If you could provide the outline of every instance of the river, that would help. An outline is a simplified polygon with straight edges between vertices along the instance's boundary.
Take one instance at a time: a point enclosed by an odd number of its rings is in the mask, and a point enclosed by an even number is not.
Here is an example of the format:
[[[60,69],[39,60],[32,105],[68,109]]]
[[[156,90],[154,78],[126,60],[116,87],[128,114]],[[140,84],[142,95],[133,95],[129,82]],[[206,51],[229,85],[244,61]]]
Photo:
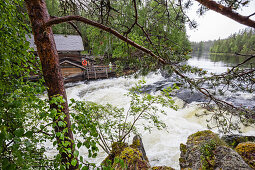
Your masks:
[[[176,104],[180,107],[177,111],[170,109],[166,109],[167,115],[161,117],[167,125],[168,132],[164,131],[153,130],[151,133],[147,132],[141,132],[144,145],[147,155],[152,166],[158,166],[163,165],[170,166],[176,169],[179,169],[179,163],[178,161],[180,153],[179,149],[180,143],[186,143],[187,137],[193,133],[198,131],[207,129],[206,117],[196,117],[195,114],[203,112],[203,109],[198,105],[199,101],[190,101],[184,108],[184,102],[176,97]],[[96,102],[101,104],[105,104],[109,103],[115,106],[128,108],[130,99],[125,95],[134,84],[138,82],[139,78],[137,80],[133,76],[126,78],[122,77],[102,80],[92,81],[86,83],[82,82],[67,85],[72,87],[67,88],[67,93],[68,99],[73,98],[79,100],[86,100]],[[228,64],[223,61],[212,61],[208,55],[198,57],[196,56],[188,60],[188,64],[204,68],[209,72],[220,73],[227,70]],[[169,84],[168,79],[162,76],[159,71],[143,77],[145,79],[147,87],[149,87],[151,93],[157,93],[158,87],[167,87]],[[101,151],[96,159],[88,159],[92,162],[100,163],[105,158],[106,154]],[[250,100],[250,102],[254,101],[254,94],[237,95],[242,98],[240,101]],[[255,135],[255,129],[251,127],[243,129],[244,133],[248,135]],[[85,148],[80,148],[80,155],[86,156],[87,152]],[[214,129],[215,133],[218,130]]]

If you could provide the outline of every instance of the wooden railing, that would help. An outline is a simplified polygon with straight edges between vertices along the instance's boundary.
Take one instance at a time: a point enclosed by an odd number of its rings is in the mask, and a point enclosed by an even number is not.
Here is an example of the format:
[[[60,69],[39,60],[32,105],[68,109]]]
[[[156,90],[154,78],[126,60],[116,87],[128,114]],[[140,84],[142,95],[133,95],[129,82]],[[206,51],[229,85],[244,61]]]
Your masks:
[[[114,74],[116,70],[116,67],[114,66],[111,67],[107,66],[100,66],[96,65],[98,66],[88,66],[86,67],[86,71],[84,71],[85,75],[86,78],[88,79],[92,79],[107,78],[109,77],[109,74]]]

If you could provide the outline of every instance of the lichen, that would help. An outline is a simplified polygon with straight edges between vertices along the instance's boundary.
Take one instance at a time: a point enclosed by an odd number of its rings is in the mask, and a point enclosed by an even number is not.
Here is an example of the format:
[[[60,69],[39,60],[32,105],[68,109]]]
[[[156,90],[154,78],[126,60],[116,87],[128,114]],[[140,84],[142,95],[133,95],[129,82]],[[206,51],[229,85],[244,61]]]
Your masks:
[[[111,166],[113,164],[114,160],[114,158],[119,156],[124,149],[124,148],[128,147],[128,144],[120,142],[114,142],[112,145],[112,150],[110,154],[103,160],[101,164],[105,166]]]
[[[132,148],[130,147],[126,147],[117,158],[123,160],[128,169],[148,169],[149,167],[147,163],[147,162],[142,159],[142,155],[140,151],[137,149]],[[118,163],[114,163],[113,166],[116,169],[121,169],[120,165]]]
[[[255,150],[255,143],[253,142],[247,142],[243,143],[240,143],[235,149],[236,151],[244,160],[251,168],[255,169],[255,154],[254,156]]]
[[[135,162],[133,161],[137,161],[136,160],[141,158],[142,160],[142,154],[136,149],[129,147],[125,148],[121,153],[120,158],[124,160],[126,160],[126,161],[129,165],[131,162],[131,164]]]

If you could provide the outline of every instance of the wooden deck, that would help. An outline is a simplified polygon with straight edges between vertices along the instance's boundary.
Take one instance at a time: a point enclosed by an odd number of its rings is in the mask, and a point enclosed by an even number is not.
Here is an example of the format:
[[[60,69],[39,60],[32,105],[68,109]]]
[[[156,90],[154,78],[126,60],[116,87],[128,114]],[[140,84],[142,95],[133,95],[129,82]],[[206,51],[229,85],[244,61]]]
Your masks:
[[[79,65],[76,63],[71,62],[71,61],[66,60],[59,63],[63,66],[61,68],[62,74],[64,77],[65,82],[81,81],[84,80],[99,79],[113,77],[116,75],[116,67],[114,66],[113,65],[110,69],[109,66],[101,65],[97,65],[85,66]],[[66,65],[68,64],[69,66]]]
[[[111,69],[110,70],[109,66],[102,66],[94,65],[96,66],[92,66],[86,67],[86,70],[84,76],[85,74],[86,79],[93,79],[108,78],[113,75],[115,75],[116,68],[113,65]]]

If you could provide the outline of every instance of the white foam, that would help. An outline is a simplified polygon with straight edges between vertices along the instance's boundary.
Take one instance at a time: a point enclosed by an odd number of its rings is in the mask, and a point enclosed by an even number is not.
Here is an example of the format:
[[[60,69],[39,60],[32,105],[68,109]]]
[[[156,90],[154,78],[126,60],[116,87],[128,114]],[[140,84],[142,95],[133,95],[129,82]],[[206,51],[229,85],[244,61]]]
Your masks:
[[[202,109],[194,103],[188,105],[184,108],[182,108],[184,104],[180,99],[175,99],[177,105],[181,108],[177,111],[170,109],[165,109],[167,115],[162,115],[161,117],[167,125],[168,132],[164,131],[154,130],[150,133],[146,131],[147,132],[142,132],[142,137],[145,149],[148,157],[152,166],[158,166],[163,165],[170,166],[176,169],[179,169],[179,164],[180,148],[179,150],[180,143],[186,143],[188,136],[198,131],[207,129],[206,122],[206,117],[201,118],[201,117],[197,118],[194,114],[203,112],[203,109]],[[128,78],[116,78],[97,81],[92,81],[86,84],[79,84],[76,86],[68,88],[67,91],[68,101],[72,98],[79,100],[86,100],[96,102],[100,104],[104,104],[108,103],[119,107],[128,108],[130,99],[125,95],[128,91],[128,90],[139,81],[133,77]],[[152,73],[147,76],[143,78],[145,79],[147,85],[154,83],[165,79],[159,74]],[[103,151],[101,151],[96,159],[88,159],[89,161],[99,163],[107,156]],[[250,135],[255,135],[255,129],[252,127],[244,131]],[[86,148],[79,148],[80,154],[86,157],[87,153]]]

